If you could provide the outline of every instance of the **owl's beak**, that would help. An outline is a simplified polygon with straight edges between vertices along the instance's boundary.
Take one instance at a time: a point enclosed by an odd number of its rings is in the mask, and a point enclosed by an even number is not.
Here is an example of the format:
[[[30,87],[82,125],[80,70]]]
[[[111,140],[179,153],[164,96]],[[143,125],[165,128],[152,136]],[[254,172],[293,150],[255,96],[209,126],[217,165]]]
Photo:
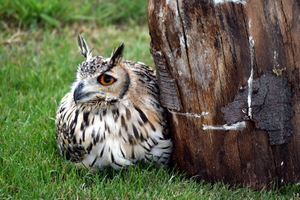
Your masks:
[[[81,81],[77,86],[74,91],[73,96],[74,101],[77,102],[83,97],[82,89],[84,85],[83,81]]]
[[[92,96],[95,96],[93,95],[97,92],[88,92],[84,90],[85,86],[84,81],[80,81],[76,87],[73,94],[73,98],[76,103],[79,102],[84,102],[90,100]]]

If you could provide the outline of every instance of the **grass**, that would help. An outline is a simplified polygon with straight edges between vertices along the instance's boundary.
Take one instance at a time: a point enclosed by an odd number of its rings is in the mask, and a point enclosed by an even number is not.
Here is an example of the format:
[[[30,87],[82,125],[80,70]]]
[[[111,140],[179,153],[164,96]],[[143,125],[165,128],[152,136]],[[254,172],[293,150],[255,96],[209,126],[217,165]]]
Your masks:
[[[9,21],[12,26],[20,25],[31,28],[35,28],[39,26],[53,27],[60,28],[68,23],[80,23],[91,22],[100,25],[105,25],[125,23],[130,23],[135,25],[140,24],[146,24],[146,1],[118,0],[103,0],[95,1],[87,0],[77,1],[41,0],[38,1],[34,0],[0,0],[0,20]]]
[[[0,75],[0,180],[0,199],[154,199],[299,199],[299,186],[291,185],[279,189],[255,191],[248,188],[229,187],[228,185],[221,183],[212,184],[204,182],[197,183],[191,178],[187,178],[175,169],[165,170],[151,166],[138,165],[118,172],[111,169],[107,169],[97,174],[93,174],[85,170],[76,170],[72,163],[65,161],[58,153],[54,139],[55,127],[54,122],[55,112],[60,100],[68,90],[73,79],[78,64],[84,59],[78,52],[76,41],[77,34],[82,33],[93,50],[94,55],[110,56],[111,51],[122,42],[126,44],[124,55],[126,59],[144,62],[153,67],[153,63],[149,50],[149,44],[150,40],[147,27],[130,21],[136,18],[128,14],[123,14],[119,21],[111,21],[106,26],[99,24],[96,20],[73,22],[67,20],[68,13],[62,13],[64,21],[59,18],[55,19],[59,22],[59,28],[46,20],[37,24],[38,18],[24,15],[10,7],[5,10],[20,17],[12,19],[10,15],[5,14],[7,21],[0,21],[2,28],[0,35],[0,58],[1,62]],[[8,25],[8,21],[17,24],[23,23],[22,29]],[[15,3],[19,1],[6,1],[1,0],[0,5]],[[89,12],[83,9],[78,15],[85,16]],[[51,4],[47,1],[49,7],[56,8],[56,2]],[[48,15],[53,18],[51,8]],[[30,0],[25,0],[21,1],[29,4]],[[118,3],[121,4],[128,1],[123,0]],[[4,16],[2,7],[0,15]],[[80,1],[72,1],[74,5]],[[38,3],[32,7],[39,7]],[[68,7],[67,3],[61,7]]]

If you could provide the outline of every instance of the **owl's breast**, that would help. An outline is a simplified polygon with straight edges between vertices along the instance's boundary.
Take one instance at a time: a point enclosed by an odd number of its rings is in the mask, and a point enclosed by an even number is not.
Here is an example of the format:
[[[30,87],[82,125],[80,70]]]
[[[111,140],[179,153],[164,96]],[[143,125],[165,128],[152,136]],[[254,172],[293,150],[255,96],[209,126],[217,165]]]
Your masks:
[[[105,107],[92,108],[81,105],[71,104],[73,103],[62,102],[57,114],[57,136],[57,141],[61,154],[66,154],[66,157],[73,161],[86,163],[85,165],[91,166],[95,164],[100,165],[98,159],[103,163],[115,163],[116,166],[123,165],[125,161],[130,162],[140,159],[155,146],[162,137],[162,132],[163,128],[159,122],[160,118],[150,112],[146,112],[141,108],[135,106],[130,102],[126,102],[125,104],[119,103]]]

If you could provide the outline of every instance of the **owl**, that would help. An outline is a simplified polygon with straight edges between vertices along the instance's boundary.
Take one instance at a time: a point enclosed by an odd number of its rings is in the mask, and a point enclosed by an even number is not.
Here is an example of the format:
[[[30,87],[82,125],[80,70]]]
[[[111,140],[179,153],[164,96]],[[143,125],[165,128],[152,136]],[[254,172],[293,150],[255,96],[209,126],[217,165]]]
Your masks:
[[[168,165],[172,151],[173,145],[168,133],[166,114],[166,110],[161,105],[159,99],[159,89],[157,83],[155,71],[142,63],[123,60],[122,55],[124,44],[122,44],[114,50],[109,58],[98,56],[93,57],[92,52],[89,48],[85,40],[79,34],[78,39],[79,52],[85,59],[78,67],[75,80],[72,85],[70,90],[63,98],[56,113],[56,140],[60,154],[69,160],[75,162],[77,166],[85,167],[94,170],[101,170],[106,167],[110,166],[116,169],[132,165],[138,161],[153,161],[164,166]]]

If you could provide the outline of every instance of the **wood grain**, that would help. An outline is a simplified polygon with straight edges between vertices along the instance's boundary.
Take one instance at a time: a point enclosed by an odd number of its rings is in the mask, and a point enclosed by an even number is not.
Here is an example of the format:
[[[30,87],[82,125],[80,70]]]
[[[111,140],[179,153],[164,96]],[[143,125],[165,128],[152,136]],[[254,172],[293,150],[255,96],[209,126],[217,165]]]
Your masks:
[[[226,1],[217,4],[210,0],[148,0],[148,22],[151,39],[152,52],[159,52],[166,72],[175,85],[176,93],[172,94],[165,94],[163,98],[168,102],[168,98],[179,98],[180,113],[195,113],[200,115],[204,113],[201,117],[169,113],[170,124],[175,147],[173,157],[174,162],[182,171],[186,171],[192,176],[197,176],[210,182],[221,181],[232,184],[237,183],[258,188],[268,187],[278,179],[280,184],[287,182],[300,182],[300,176],[300,95],[299,84],[300,56],[296,55],[300,52],[300,2],[296,0],[251,0],[240,3]],[[246,127],[241,130],[223,130],[209,129],[203,130],[203,125],[209,125],[219,127],[227,123],[221,110],[233,102],[240,89],[249,86],[248,80],[251,74],[253,68],[253,79],[257,80],[266,72],[278,72],[283,74],[273,73],[278,77],[283,76],[287,78],[288,83],[286,87],[292,91],[292,105],[293,115],[290,120],[293,134],[287,142],[280,145],[271,145],[269,135],[265,130],[255,126],[256,122],[246,113],[239,121],[246,121]],[[280,98],[280,90],[277,97]]]

